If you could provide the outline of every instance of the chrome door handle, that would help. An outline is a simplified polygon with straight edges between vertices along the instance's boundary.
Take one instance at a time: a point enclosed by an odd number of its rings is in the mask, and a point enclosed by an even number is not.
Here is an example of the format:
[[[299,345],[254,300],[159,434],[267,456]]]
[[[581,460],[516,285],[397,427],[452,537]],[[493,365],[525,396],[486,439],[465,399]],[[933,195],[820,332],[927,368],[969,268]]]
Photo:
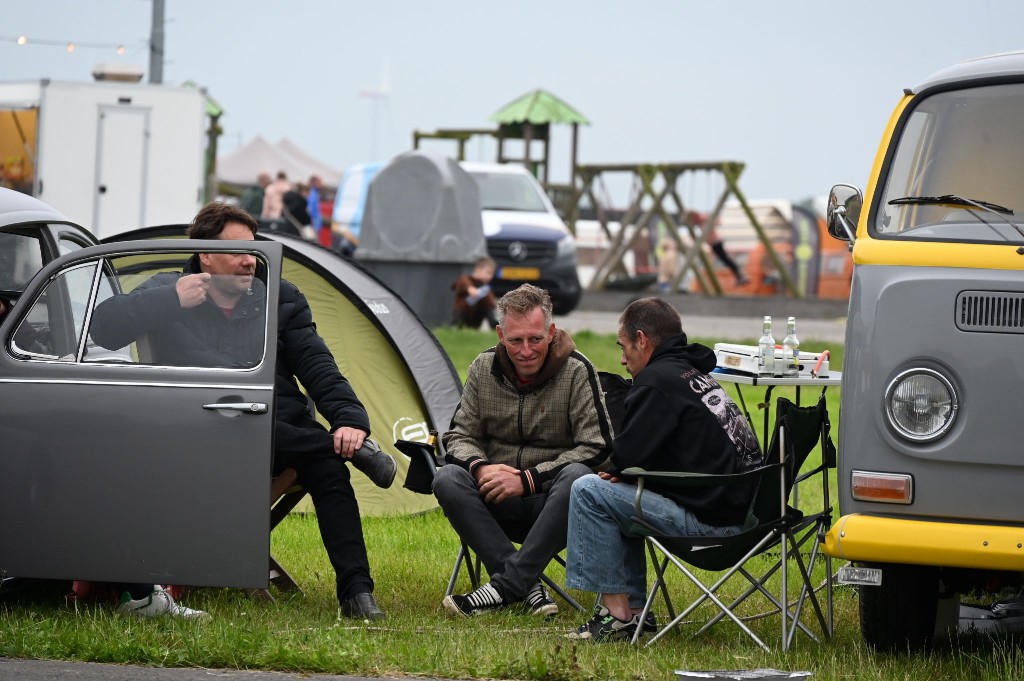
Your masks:
[[[204,404],[202,409],[211,410],[225,410],[256,414],[264,414],[268,412],[268,407],[266,403],[246,402],[244,403],[220,403]]]

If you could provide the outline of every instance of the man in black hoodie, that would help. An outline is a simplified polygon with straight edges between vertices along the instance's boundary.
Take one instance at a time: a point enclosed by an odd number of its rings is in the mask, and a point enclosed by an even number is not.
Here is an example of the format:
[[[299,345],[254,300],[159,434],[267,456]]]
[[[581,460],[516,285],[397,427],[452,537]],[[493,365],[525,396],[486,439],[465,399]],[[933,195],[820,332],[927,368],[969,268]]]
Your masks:
[[[638,626],[653,630],[653,622],[638,622],[646,593],[646,561],[643,539],[629,533],[636,488],[617,473],[634,465],[648,470],[727,474],[739,473],[760,465],[762,458],[756,436],[733,402],[709,374],[716,366],[714,351],[700,344],[688,344],[677,310],[660,298],[643,298],[630,304],[620,317],[617,343],[622,349],[621,361],[634,380],[625,400],[625,415],[613,441],[612,470],[577,479],[571,491],[568,532],[567,586],[601,594],[601,602],[592,619],[569,634],[569,638],[602,641],[631,639]],[[652,482],[643,496],[644,514],[668,533],[696,536],[735,533],[743,522],[754,488],[718,487],[682,491],[662,489]]]

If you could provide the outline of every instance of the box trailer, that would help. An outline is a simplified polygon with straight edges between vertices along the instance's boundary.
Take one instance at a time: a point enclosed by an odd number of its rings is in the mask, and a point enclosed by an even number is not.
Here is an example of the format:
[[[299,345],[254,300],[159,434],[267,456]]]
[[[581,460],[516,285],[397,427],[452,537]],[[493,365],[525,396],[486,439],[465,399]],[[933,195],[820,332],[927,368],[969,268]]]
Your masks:
[[[188,222],[203,200],[205,145],[205,93],[195,88],[120,82],[58,82],[45,79],[40,81],[0,83],[0,184],[34,195],[89,228],[100,238],[148,225]]]

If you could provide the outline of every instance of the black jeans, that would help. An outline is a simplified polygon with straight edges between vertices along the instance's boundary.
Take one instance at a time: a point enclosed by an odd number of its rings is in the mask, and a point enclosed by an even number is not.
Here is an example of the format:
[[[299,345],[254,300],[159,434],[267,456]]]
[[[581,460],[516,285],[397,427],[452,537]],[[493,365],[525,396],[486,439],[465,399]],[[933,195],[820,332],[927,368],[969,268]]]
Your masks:
[[[472,475],[466,469],[454,464],[442,466],[438,470],[433,485],[435,495],[455,531],[482,560],[494,584],[500,586],[509,601],[521,599],[539,578],[550,561],[566,546],[569,498],[572,484],[577,479],[593,472],[584,464],[574,463],[566,466],[558,472],[547,491],[525,497],[510,498],[499,504],[488,504],[482,498]],[[513,542],[521,543],[519,551],[514,547]]]
[[[297,471],[299,484],[309,493],[316,511],[322,540],[330,561],[336,573],[337,595],[340,602],[362,592],[372,593],[374,589],[362,529],[358,505],[350,480],[350,469],[345,460],[334,452],[332,435],[317,422],[310,419],[297,426],[280,421],[276,422],[274,474],[291,467]]]

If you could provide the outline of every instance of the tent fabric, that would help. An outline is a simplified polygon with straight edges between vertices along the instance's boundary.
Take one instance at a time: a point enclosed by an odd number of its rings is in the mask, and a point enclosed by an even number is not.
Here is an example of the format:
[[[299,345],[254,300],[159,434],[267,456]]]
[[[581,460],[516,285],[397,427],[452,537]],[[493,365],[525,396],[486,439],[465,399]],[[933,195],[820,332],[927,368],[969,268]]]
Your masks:
[[[337,187],[343,172],[310,155],[287,138],[283,138],[273,145],[259,135],[235,151],[218,157],[217,166],[217,176],[219,181],[239,185],[249,185],[254,184],[259,173],[265,171],[273,175],[283,170],[291,180],[305,182],[313,174],[319,175],[327,187]]]
[[[373,439],[399,463],[395,485],[385,491],[373,485],[363,474],[353,471],[352,478],[362,516],[410,514],[437,507],[432,496],[413,493],[401,487],[410,461],[393,446],[397,439],[426,442],[431,430],[444,431],[448,426],[461,396],[461,379],[441,345],[400,297],[358,264],[316,244],[280,233],[261,232],[259,237],[284,243],[283,277],[302,289],[310,304],[317,327],[369,414]],[[184,225],[141,229],[112,237],[108,241],[184,236]],[[312,509],[307,499],[298,510]]]
[[[525,94],[501,108],[491,116],[489,120],[503,125],[527,123],[538,125],[554,123],[559,124],[573,124],[590,125],[590,121],[575,109],[560,98],[542,89],[536,89]]]

